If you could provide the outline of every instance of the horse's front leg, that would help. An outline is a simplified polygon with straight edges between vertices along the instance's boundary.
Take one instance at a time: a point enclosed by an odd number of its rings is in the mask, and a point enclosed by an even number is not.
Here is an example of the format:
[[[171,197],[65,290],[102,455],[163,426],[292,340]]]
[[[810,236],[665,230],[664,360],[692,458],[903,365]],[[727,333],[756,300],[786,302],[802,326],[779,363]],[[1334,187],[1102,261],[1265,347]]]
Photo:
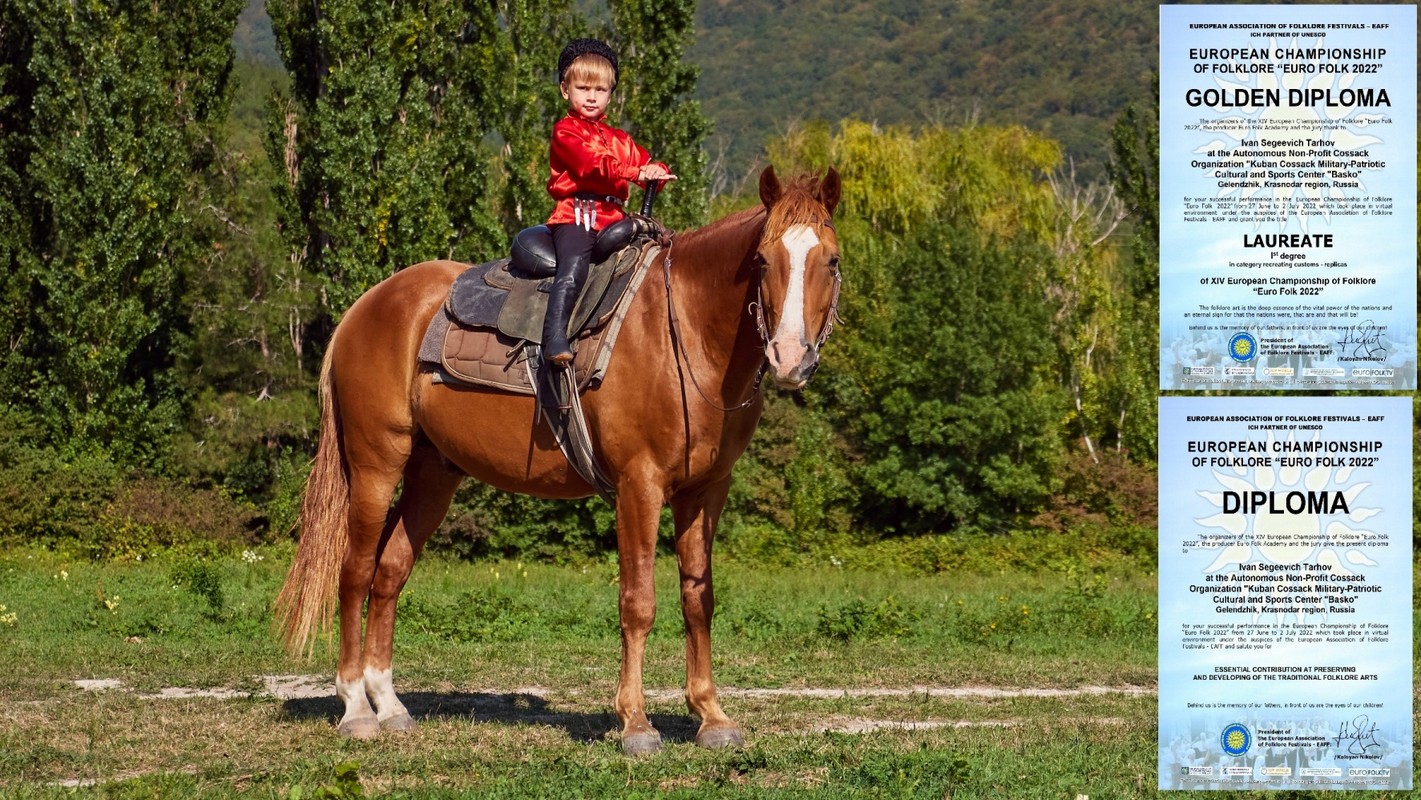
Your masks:
[[[711,642],[710,631],[714,608],[711,553],[715,530],[726,499],[730,482],[729,478],[690,494],[674,497],[672,503],[676,528],[676,542],[685,633],[687,666],[686,699],[689,710],[702,721],[695,741],[707,749],[744,744],[740,729],[720,708],[711,671]]]
[[[630,756],[657,752],[661,746],[661,736],[651,724],[646,714],[643,681],[643,666],[646,642],[655,617],[654,562],[660,510],[664,500],[656,490],[646,487],[628,487],[624,485],[619,488],[616,504],[620,579],[619,610],[622,643],[621,668],[614,708],[623,725],[622,736],[623,752]]]

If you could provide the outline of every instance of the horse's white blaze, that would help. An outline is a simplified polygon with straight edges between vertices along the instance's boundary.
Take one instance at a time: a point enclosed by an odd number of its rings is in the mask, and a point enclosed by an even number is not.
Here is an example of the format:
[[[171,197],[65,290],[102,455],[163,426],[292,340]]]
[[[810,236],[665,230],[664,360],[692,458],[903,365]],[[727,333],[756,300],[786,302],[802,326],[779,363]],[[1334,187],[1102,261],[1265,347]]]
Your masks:
[[[808,253],[821,242],[812,228],[806,225],[794,225],[787,230],[781,241],[790,258],[790,275],[781,317],[773,338],[774,343],[801,356],[808,343],[804,310]],[[798,359],[792,364],[783,364],[792,367],[798,364]]]
[[[392,673],[390,669],[378,670],[368,667],[364,670],[364,690],[374,704],[378,719],[385,720],[393,717],[407,714],[407,710],[399,700],[393,688]]]

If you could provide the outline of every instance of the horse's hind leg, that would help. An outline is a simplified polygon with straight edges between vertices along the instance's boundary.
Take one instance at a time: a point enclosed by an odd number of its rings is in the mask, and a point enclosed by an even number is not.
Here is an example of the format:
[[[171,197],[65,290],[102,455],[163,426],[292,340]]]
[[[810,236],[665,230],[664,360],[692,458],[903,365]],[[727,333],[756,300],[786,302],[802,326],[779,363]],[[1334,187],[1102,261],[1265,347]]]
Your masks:
[[[718,519],[725,502],[729,486],[728,479],[688,495],[676,496],[671,502],[676,528],[676,544],[685,632],[687,665],[686,698],[689,709],[702,721],[695,741],[703,747],[712,748],[744,744],[739,727],[721,710],[711,672],[711,645],[710,630],[714,607],[711,561],[712,543]]]
[[[426,445],[416,449],[406,467],[399,501],[387,524],[377,555],[377,565],[367,609],[363,659],[364,690],[374,705],[380,729],[403,731],[415,728],[415,722],[394,692],[391,669],[395,618],[398,598],[425,543],[443,519],[463,476],[448,469],[441,455],[433,447]]]
[[[391,453],[350,460],[350,500],[348,516],[349,535],[339,580],[339,651],[336,681],[337,694],[346,706],[337,732],[355,738],[369,738],[379,734],[379,723],[366,695],[362,650],[364,605],[374,580],[380,544],[385,535],[390,502],[400,477],[401,469],[407,455]]]

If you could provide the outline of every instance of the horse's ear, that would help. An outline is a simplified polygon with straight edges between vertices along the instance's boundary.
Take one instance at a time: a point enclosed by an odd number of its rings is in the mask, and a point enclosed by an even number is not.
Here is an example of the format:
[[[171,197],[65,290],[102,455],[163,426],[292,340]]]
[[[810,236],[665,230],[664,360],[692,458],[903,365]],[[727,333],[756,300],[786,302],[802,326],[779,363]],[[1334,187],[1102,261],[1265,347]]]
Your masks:
[[[773,166],[767,166],[761,173],[759,181],[759,191],[761,200],[767,208],[772,206],[778,201],[782,194],[782,187],[774,171]]]
[[[828,212],[832,215],[841,198],[841,180],[836,168],[830,167],[820,182],[818,190],[818,199]]]

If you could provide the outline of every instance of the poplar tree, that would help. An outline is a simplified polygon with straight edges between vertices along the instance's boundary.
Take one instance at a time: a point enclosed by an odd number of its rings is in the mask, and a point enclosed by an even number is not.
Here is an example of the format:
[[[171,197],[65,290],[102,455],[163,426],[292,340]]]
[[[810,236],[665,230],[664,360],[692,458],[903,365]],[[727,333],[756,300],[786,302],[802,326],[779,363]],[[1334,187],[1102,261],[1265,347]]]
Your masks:
[[[480,61],[478,68],[479,79],[490,87],[491,127],[504,144],[494,165],[502,184],[498,192],[498,206],[504,231],[510,236],[525,227],[542,223],[553,208],[546,187],[549,175],[549,141],[553,123],[567,112],[566,102],[561,98],[556,78],[557,59],[568,40],[581,33],[568,0],[501,0],[499,4],[477,5]]]
[[[529,216],[521,206],[533,198],[528,128],[543,138],[542,160],[546,162],[548,76],[557,57],[547,55],[549,36],[558,42],[565,2],[530,0],[479,4],[437,0],[417,5],[366,4],[352,0],[270,0],[268,6],[281,55],[293,79],[291,95],[277,98],[269,143],[271,157],[286,168],[279,191],[292,254],[320,277],[325,311],[335,318],[370,286],[409,264],[436,258],[476,261],[506,253],[507,238],[500,216],[512,227]],[[490,142],[502,137],[508,177],[495,173],[496,155]],[[513,209],[501,209],[497,198],[504,186]]]
[[[1115,190],[1129,211],[1132,225],[1131,258],[1121,270],[1121,317],[1118,337],[1120,344],[1119,364],[1110,387],[1112,411],[1116,418],[1114,436],[1116,447],[1131,450],[1136,457],[1150,461],[1156,456],[1159,331],[1159,169],[1158,96],[1143,112],[1132,105],[1125,110],[1112,129],[1110,173]]]
[[[183,400],[171,369],[188,343],[186,316],[181,303],[188,267],[205,245],[192,222],[204,204],[202,177],[215,152],[215,127],[226,112],[232,56],[230,41],[242,0],[192,0],[184,4],[74,3],[58,0],[13,0],[0,7],[0,49],[5,55],[0,92],[1,187],[0,257],[5,260],[2,292],[8,337],[3,366],[5,401],[33,409],[54,441],[78,448],[106,445],[120,462],[156,459],[181,416]]]
[[[623,83],[618,92],[624,110],[620,122],[655,159],[667,164],[679,178],[659,203],[657,216],[673,227],[697,226],[708,222],[707,161],[703,146],[712,126],[693,96],[700,69],[683,58],[694,37],[695,0],[608,0],[614,30],[609,39],[618,52]]]

